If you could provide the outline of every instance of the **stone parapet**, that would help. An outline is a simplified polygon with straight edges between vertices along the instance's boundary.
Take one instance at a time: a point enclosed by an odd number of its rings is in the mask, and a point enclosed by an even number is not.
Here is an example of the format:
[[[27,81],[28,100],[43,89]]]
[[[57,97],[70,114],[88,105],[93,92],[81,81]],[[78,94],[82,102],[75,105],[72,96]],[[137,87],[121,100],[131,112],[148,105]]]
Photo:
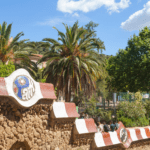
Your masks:
[[[67,130],[71,131],[73,127],[75,120],[75,118],[79,117],[79,114],[77,113],[75,104],[73,103],[56,102],[54,102],[52,106],[52,109],[50,117],[51,121],[50,119],[50,125],[53,131],[54,130],[60,130],[67,131]]]
[[[82,146],[80,145],[85,145],[89,144],[90,145],[93,141],[95,132],[97,132],[96,126],[93,119],[91,118],[89,119],[77,119],[75,120],[75,124],[73,130],[73,144],[75,145]]]
[[[70,103],[58,102],[54,102],[53,105],[52,109],[51,118],[56,118],[54,119],[59,118],[75,118],[79,117],[79,115],[76,110],[76,107],[74,103]]]
[[[124,148],[128,148],[130,145],[132,141],[130,135],[129,136],[129,131],[126,129],[122,123],[123,122],[119,122],[119,126],[118,130],[114,131],[115,132],[111,132],[111,131],[107,133],[103,132],[105,133],[95,133],[95,135],[93,145],[94,148],[99,148],[109,146],[121,144]]]
[[[19,69],[6,78],[0,78],[0,150],[20,150],[18,149],[27,150],[80,150],[78,149],[87,150],[92,150],[106,148],[106,149],[114,145],[117,146],[119,145],[125,148],[128,148],[132,142],[144,140],[150,138],[150,128],[126,129],[123,124],[119,121],[119,127],[118,131],[105,133],[97,132],[96,126],[93,119],[77,119],[79,115],[76,110],[76,107],[74,103],[55,102],[56,97],[54,92],[54,88],[52,84],[43,83],[39,83],[33,80],[27,71],[23,69]]]
[[[74,133],[77,134],[84,134],[93,133],[97,132],[96,126],[94,121],[91,117],[90,119],[77,119],[75,120]]]
[[[131,139],[133,142],[136,141],[150,138],[150,127],[148,128],[141,128],[131,129],[127,129],[129,132],[129,136],[130,134]]]

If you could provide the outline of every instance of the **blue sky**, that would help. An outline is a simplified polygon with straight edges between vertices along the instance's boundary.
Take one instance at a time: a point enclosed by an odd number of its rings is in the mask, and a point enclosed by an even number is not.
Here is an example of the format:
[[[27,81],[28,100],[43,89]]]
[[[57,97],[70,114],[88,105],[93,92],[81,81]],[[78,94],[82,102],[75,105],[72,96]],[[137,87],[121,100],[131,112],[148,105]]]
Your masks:
[[[104,42],[106,49],[103,53],[109,55],[116,55],[119,49],[123,49],[127,46],[127,42],[130,37],[134,34],[138,35],[140,29],[141,29],[145,26],[150,26],[150,0],[28,0],[24,1],[18,0],[1,0],[0,19],[0,24],[2,24],[5,20],[8,24],[13,23],[12,28],[11,36],[15,36],[19,32],[23,31],[25,35],[20,39],[30,39],[30,41],[40,41],[44,38],[52,38],[57,39],[58,37],[57,31],[52,28],[54,26],[65,33],[65,29],[62,22],[69,25],[73,25],[75,21],[79,20],[79,25],[83,26],[92,21],[99,24],[99,25],[96,29],[98,37]]]

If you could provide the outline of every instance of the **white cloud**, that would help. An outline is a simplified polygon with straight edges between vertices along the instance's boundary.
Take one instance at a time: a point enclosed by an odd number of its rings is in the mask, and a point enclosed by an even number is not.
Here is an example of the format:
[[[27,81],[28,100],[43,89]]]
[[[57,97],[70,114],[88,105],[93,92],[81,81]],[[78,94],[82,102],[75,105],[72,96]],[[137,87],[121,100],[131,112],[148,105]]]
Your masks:
[[[130,0],[120,0],[120,2],[115,2],[115,0],[77,0],[79,1],[71,0],[58,0],[57,4],[57,8],[58,10],[63,12],[72,13],[76,11],[81,11],[86,12],[93,11],[103,6],[105,6],[109,12],[110,13],[115,12],[119,12],[120,9],[124,9],[130,6],[128,5],[131,3]]]
[[[82,14],[81,13],[80,17],[78,13],[74,13],[73,15],[71,14],[65,14],[64,16],[60,17],[55,17],[47,20],[43,22],[39,22],[38,25],[46,26],[45,25],[51,26],[55,26],[63,23],[68,24],[72,24],[76,22],[77,20],[81,23],[87,23],[92,20],[89,19],[91,18],[89,18]]]
[[[59,24],[65,21],[65,20],[62,19],[58,17],[59,18],[55,18],[47,20],[43,22],[40,22],[39,25],[45,25],[54,26]]]
[[[129,17],[126,21],[121,23],[121,28],[122,28],[129,31],[138,30],[146,26],[150,26],[150,1],[148,1],[144,6],[144,8],[143,9],[136,12]]]
[[[79,17],[79,14],[78,13],[74,13],[73,16],[75,17]]]

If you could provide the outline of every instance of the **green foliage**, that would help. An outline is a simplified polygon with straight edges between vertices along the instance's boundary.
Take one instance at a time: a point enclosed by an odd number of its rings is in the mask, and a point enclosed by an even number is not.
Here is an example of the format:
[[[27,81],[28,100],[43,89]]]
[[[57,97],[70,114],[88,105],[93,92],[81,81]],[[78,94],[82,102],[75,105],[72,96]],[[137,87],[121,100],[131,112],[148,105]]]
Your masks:
[[[117,118],[118,120],[123,122],[126,127],[138,126],[142,126],[149,125],[149,121],[148,120],[145,116],[146,114],[146,110],[144,106],[145,105],[143,105],[138,101],[131,102],[127,101],[122,101],[124,102],[120,102],[118,106],[117,114]]]
[[[13,39],[12,37],[10,38],[11,31],[12,25],[13,24],[9,24],[8,27],[6,22],[3,22],[2,26],[0,23],[0,59],[4,64],[9,60],[14,58],[13,48],[14,48],[18,41],[20,37],[24,35],[23,32],[18,33]]]
[[[86,113],[90,116],[96,118],[94,117],[99,117],[99,115],[101,120],[106,120],[104,121],[109,122],[111,120],[112,112],[112,111],[105,110],[103,109],[99,109],[96,107],[96,103],[99,102],[95,99],[94,95],[93,95],[90,100],[86,100],[85,102],[81,102],[84,104],[85,113]]]
[[[142,96],[140,92],[136,92],[135,95],[135,100],[139,102],[142,102]]]
[[[150,82],[149,77],[150,79],[150,73],[146,72],[149,70],[150,70],[150,43],[150,28],[146,27],[144,29],[140,31],[138,36],[134,35],[128,41],[128,45],[125,49],[119,49],[119,51],[116,56],[112,56],[109,60],[109,62],[107,68],[109,74],[112,78],[111,83],[112,87],[118,91],[122,91],[124,92],[129,90],[129,91],[133,92],[137,92],[138,90],[143,91],[150,91]]]
[[[97,80],[96,85],[96,92],[98,97],[100,96],[104,98],[108,101],[108,107],[109,105],[109,101],[112,100],[113,91],[112,90],[111,86],[109,82],[111,79],[111,77],[109,75],[107,70],[106,69],[106,65],[107,67],[108,59],[111,57],[107,55],[106,56],[102,54],[100,54],[100,58],[101,56],[104,60],[104,65],[102,67],[101,75],[99,79]]]
[[[104,56],[102,55],[99,56],[103,58],[101,59],[104,59],[104,65],[102,66],[102,70],[100,78],[98,79],[96,83],[96,88],[97,86],[96,91],[98,96],[103,96],[101,97],[106,98],[108,95],[107,83],[106,78],[108,77],[108,73],[106,69],[106,60]]]
[[[7,77],[12,73],[15,71],[15,65],[11,62],[9,62],[8,65],[6,65],[2,63],[0,63],[0,77]]]
[[[123,100],[129,100],[129,98],[130,94],[128,93],[124,93],[122,97]]]
[[[57,93],[57,89],[56,86],[54,90],[56,97],[58,96]]]
[[[146,110],[146,114],[147,118],[150,118],[150,100],[145,100],[147,101],[143,102],[143,104]]]
[[[28,56],[27,57],[23,57],[25,58],[18,64],[16,64],[17,70],[19,68],[23,68],[27,70],[33,78],[35,80],[38,82],[40,82],[45,83],[46,81],[46,76],[43,76],[42,72],[43,74],[43,67],[41,70],[38,66],[38,64],[30,60]]]
[[[46,52],[50,51],[51,46],[48,42],[44,42],[40,41],[42,42],[29,42],[25,43],[26,48],[23,49],[26,50],[31,54],[34,54],[32,53],[37,54],[42,54],[42,55]]]
[[[96,116],[100,116],[101,110],[96,108],[96,105],[97,101],[94,96],[94,94],[88,102],[88,100],[84,102],[83,101],[85,111],[87,114],[93,117]]]
[[[112,114],[112,111],[110,110],[105,110],[101,109],[100,115],[100,119],[103,120],[104,120],[108,123],[111,119],[112,121],[112,116],[111,118]]]
[[[105,42],[102,42],[98,37],[97,39],[97,35],[95,30],[96,26],[97,28],[99,24],[97,24],[92,21],[91,21],[86,25],[85,25],[84,29],[88,32],[84,34],[83,33],[84,37],[88,34],[87,33],[95,32],[90,36],[88,37],[91,38],[96,38],[94,39],[98,42],[96,43],[101,43],[101,47],[99,48],[98,49],[98,53],[100,49],[102,54],[102,50],[105,50],[105,47],[103,43]],[[103,46],[102,47],[102,45],[103,45]]]
[[[76,93],[73,99],[73,101],[76,105],[77,106],[81,103],[86,101],[87,98],[86,97],[84,91],[80,91],[78,94]]]
[[[118,119],[119,121],[123,122],[123,124],[127,127],[132,127],[145,126],[149,125],[149,120],[144,116],[145,117],[140,117],[137,119],[136,120],[134,119],[128,118],[123,116]]]
[[[46,81],[46,79],[44,78],[40,80],[40,82],[45,83]]]
[[[146,93],[143,93],[142,91],[142,93],[139,91],[135,93],[131,92],[119,92],[119,96],[121,96],[124,102],[125,101],[138,101],[139,103],[143,103],[141,102],[145,100],[144,99],[142,95]]]
[[[87,95],[91,96],[96,87],[95,84],[96,81],[99,77],[101,73],[101,65],[103,64],[103,60],[99,57],[98,52],[95,51],[95,49],[99,50],[100,49],[105,49],[104,45],[102,41],[97,41],[96,38],[89,38],[95,33],[94,31],[88,32],[83,27],[79,28],[78,22],[74,22],[76,23],[71,27],[65,24],[64,25],[66,30],[66,34],[60,31],[56,28],[54,27],[58,32],[59,38],[58,36],[58,41],[50,38],[46,38],[42,40],[48,42],[52,45],[51,50],[44,54],[43,58],[38,62],[47,61],[47,65],[43,72],[43,76],[47,75],[47,79],[46,81],[54,84],[54,87],[57,87],[58,91],[63,91],[67,102],[71,100],[71,92],[79,94],[78,93],[83,90]]]
[[[118,106],[118,111],[123,112],[119,114],[125,114],[123,115],[129,118],[133,118],[137,119],[139,117],[144,117],[146,113],[146,110],[142,104],[137,101],[133,102],[123,101],[125,102],[120,102]]]

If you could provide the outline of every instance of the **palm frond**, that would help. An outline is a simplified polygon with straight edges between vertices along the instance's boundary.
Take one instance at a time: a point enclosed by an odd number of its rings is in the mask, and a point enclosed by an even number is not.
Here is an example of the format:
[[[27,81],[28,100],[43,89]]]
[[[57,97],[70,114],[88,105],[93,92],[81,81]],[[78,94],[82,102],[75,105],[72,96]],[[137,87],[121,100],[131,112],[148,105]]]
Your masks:
[[[12,24],[9,24],[5,32],[5,36],[4,37],[6,40],[6,46],[8,43],[8,41],[10,37],[11,30]]]

